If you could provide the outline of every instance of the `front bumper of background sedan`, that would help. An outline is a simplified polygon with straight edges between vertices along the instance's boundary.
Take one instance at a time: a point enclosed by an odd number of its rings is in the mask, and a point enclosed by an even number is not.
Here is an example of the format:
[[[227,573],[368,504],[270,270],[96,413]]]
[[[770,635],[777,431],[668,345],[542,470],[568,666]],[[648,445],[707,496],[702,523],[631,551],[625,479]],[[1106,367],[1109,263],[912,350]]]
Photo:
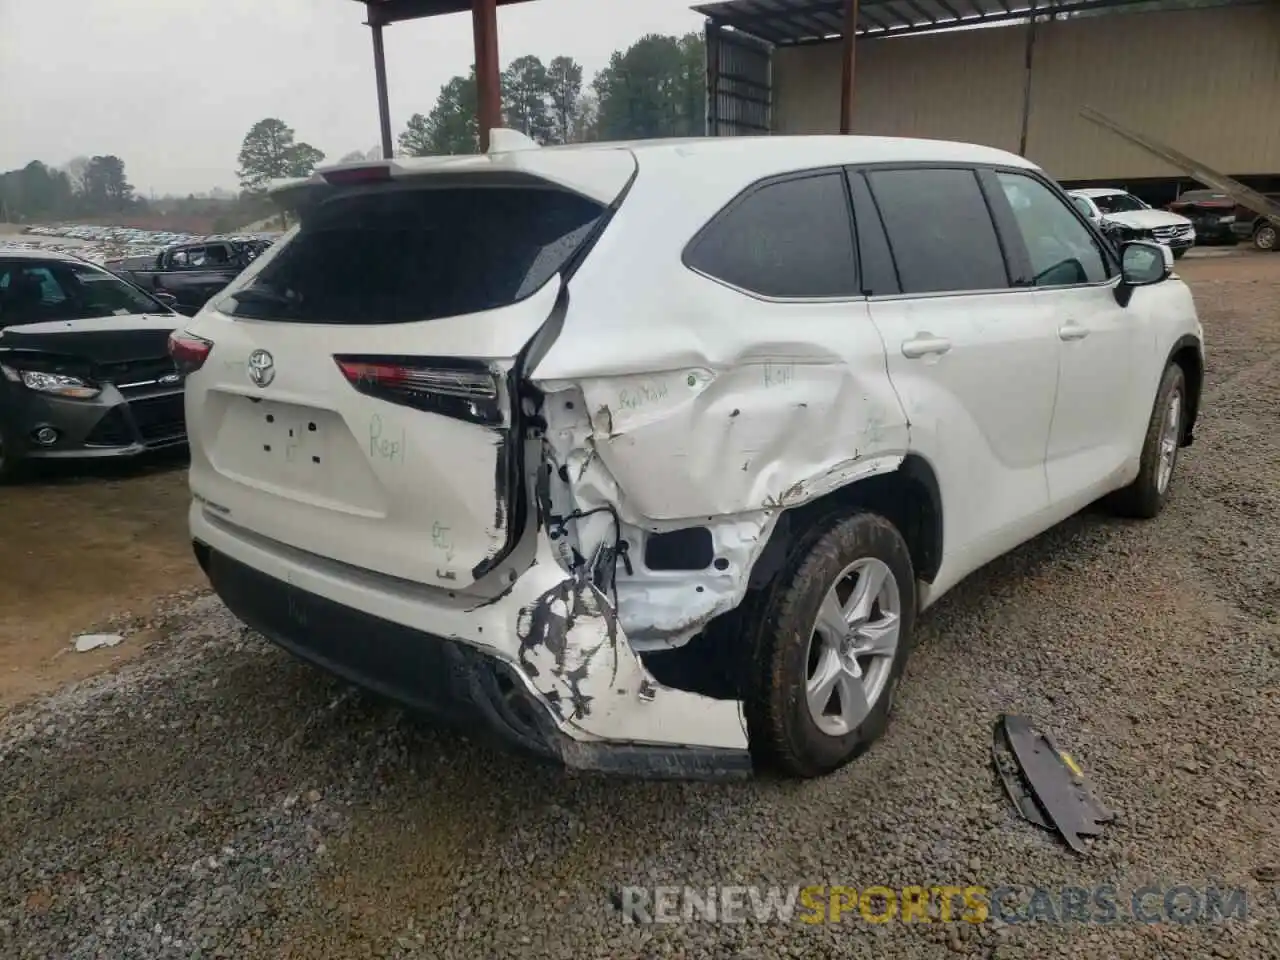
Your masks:
[[[96,398],[75,399],[24,389],[16,392],[16,402],[4,414],[4,433],[20,457],[33,460],[83,459],[128,457],[184,444],[186,440],[182,385],[128,397],[114,386],[107,384]]]

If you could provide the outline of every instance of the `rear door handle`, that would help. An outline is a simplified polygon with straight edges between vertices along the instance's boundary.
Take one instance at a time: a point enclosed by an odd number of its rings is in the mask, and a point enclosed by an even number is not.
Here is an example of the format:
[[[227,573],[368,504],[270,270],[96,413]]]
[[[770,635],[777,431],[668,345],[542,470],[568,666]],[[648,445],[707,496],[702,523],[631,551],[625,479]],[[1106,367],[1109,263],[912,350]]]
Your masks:
[[[951,349],[952,344],[948,339],[934,336],[928,332],[918,334],[911,339],[904,341],[901,346],[902,353],[905,357],[914,359],[932,355],[943,355]]]
[[[1073,323],[1069,323],[1059,328],[1058,333],[1061,340],[1066,341],[1072,341],[1081,340],[1089,335],[1089,328]]]

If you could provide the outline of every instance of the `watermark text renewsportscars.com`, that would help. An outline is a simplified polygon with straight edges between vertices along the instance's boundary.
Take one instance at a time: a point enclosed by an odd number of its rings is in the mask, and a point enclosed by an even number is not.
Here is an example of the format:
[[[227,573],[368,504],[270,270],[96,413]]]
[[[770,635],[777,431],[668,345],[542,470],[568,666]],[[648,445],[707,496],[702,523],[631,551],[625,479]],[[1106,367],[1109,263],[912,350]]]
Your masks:
[[[872,923],[986,923],[994,919],[1008,924],[1027,923],[1073,924],[1160,923],[1192,924],[1246,918],[1248,910],[1246,889],[1208,885],[1143,886],[1126,889],[1113,885],[1043,887],[1009,884],[993,886],[973,885],[852,886],[832,885],[758,886],[623,886],[617,903],[624,923],[774,923],[831,924],[847,922]]]

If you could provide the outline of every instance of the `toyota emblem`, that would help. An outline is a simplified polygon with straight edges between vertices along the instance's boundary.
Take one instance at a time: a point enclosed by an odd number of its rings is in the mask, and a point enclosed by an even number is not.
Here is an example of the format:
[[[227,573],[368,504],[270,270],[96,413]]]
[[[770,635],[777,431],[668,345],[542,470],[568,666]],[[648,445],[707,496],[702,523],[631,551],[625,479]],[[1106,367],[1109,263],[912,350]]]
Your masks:
[[[267,387],[273,380],[275,375],[274,360],[271,354],[263,349],[253,350],[248,359],[248,371],[250,378],[257,387]]]

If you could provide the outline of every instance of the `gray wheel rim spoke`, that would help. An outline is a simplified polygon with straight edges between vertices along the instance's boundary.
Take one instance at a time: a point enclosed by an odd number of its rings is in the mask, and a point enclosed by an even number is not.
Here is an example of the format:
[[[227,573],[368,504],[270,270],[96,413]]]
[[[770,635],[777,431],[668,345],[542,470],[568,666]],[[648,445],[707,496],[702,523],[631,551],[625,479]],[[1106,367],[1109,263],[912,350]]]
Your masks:
[[[878,561],[862,572],[854,593],[844,605],[846,619],[851,623],[856,624],[866,620],[871,614],[873,605],[882,589],[886,579],[892,575],[886,566]]]
[[[878,558],[866,557],[849,564],[831,584],[821,603],[811,633],[805,689],[806,699],[811,716],[820,731],[832,736],[844,736],[862,724],[884,691],[901,638],[902,609],[900,588],[890,568]]]
[[[854,650],[857,656],[892,657],[897,648],[901,621],[897,615],[887,615],[876,623],[856,628],[854,632],[855,640]]]
[[[1157,489],[1162,494],[1167,490],[1176,461],[1181,414],[1181,394],[1175,391],[1171,396],[1165,411],[1160,437],[1158,452]]]
[[[827,593],[820,608],[816,629],[829,643],[837,645],[850,635],[851,628],[835,591],[833,590]]]
[[[851,730],[860,725],[870,711],[870,707],[861,675],[855,676],[848,672],[842,672],[837,682],[841,712],[841,718],[846,729]]]
[[[829,648],[825,648],[817,667],[807,684],[808,702],[812,711],[820,714],[825,712],[844,671],[844,667],[840,661],[839,655]]]

